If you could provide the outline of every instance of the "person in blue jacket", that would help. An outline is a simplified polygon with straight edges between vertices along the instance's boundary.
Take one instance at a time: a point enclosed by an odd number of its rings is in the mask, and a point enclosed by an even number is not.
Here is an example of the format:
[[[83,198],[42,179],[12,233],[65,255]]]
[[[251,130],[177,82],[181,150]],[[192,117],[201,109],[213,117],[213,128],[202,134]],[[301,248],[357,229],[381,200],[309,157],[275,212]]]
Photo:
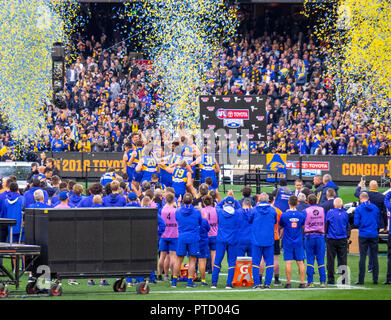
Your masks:
[[[110,183],[111,193],[103,198],[103,206],[106,207],[124,207],[126,204],[126,198],[123,196],[119,194],[120,188],[120,184],[117,180],[114,181]]]
[[[34,198],[35,202],[28,207],[31,208],[35,208],[39,209],[40,208],[51,208],[51,206],[45,203],[44,202],[44,195],[43,190],[39,189],[34,192]]]
[[[337,198],[338,196],[338,191],[339,187],[332,181],[332,178],[330,174],[325,174],[323,177],[323,186],[322,191],[319,202],[318,204],[321,205],[325,202],[327,201],[327,191],[329,188],[333,188],[335,190],[336,196]]]
[[[94,195],[93,198],[91,207],[96,208],[102,208],[103,206],[103,202],[102,197],[98,194],[99,195]]]
[[[263,192],[260,196],[260,203],[250,211],[249,218],[251,225],[252,251],[252,270],[254,282],[254,288],[257,289],[261,288],[260,279],[260,273],[259,271],[262,258],[264,259],[266,266],[266,273],[265,277],[264,288],[270,288],[271,283],[274,271],[274,267],[273,263],[274,259],[274,250],[275,236],[274,238],[275,225],[277,222],[277,212],[269,203],[269,195]]]
[[[176,287],[181,264],[185,255],[189,255],[189,263],[187,287],[192,288],[196,286],[193,282],[193,278],[195,271],[197,257],[199,256],[200,252],[199,244],[200,238],[200,228],[202,221],[201,212],[192,205],[193,197],[190,193],[186,193],[183,197],[183,206],[176,210],[175,216],[178,226],[178,230],[177,251],[176,249],[177,259],[174,266],[173,278],[171,284],[172,287]]]
[[[129,202],[126,205],[126,207],[141,207],[140,202],[135,192],[130,192],[127,197]]]
[[[387,258],[388,256],[387,270],[386,281],[382,284],[389,285],[391,284],[391,228],[390,230],[391,222],[391,215],[390,215],[388,228],[389,232],[388,239],[388,247]],[[391,212],[391,192],[388,192],[386,195],[384,202],[385,205],[389,212]]]
[[[102,193],[103,189],[102,185],[100,183],[96,183],[92,185],[91,185],[89,189],[90,195],[85,197],[80,201],[79,206],[81,208],[92,207],[93,205],[93,199],[95,195],[99,195]]]
[[[222,261],[227,251],[228,275],[226,285],[226,289],[231,289],[234,274],[237,255],[237,250],[239,222],[239,215],[237,211],[240,207],[239,203],[234,199],[234,195],[232,190],[230,190],[227,197],[220,202],[216,207],[216,211],[218,216],[218,231],[216,241],[216,254],[212,272],[212,283],[211,288],[217,288],[217,285]],[[239,207],[235,208],[237,204]]]
[[[210,226],[208,220],[204,218],[202,218],[202,222],[200,228],[200,240],[199,245],[200,249],[200,253],[198,257],[199,269],[201,281],[201,285],[204,286],[209,286],[206,282],[206,267],[207,259],[209,255],[209,242],[208,233],[210,230]]]
[[[73,192],[71,196],[70,194],[68,205],[72,208],[80,207],[79,206],[80,204],[83,199],[83,186],[79,184],[75,184],[72,189]]]
[[[328,284],[335,284],[334,274],[335,270],[334,264],[335,262],[335,258],[337,255],[338,267],[347,265],[348,241],[350,237],[351,230],[349,222],[349,215],[343,208],[343,202],[341,198],[336,198],[334,201],[334,209],[329,210],[326,215],[326,222],[325,226],[327,263],[327,272]]]
[[[13,226],[13,237],[14,238],[10,239],[10,226],[8,231],[9,235],[8,237],[8,241],[12,240],[12,242],[24,242],[24,230],[22,227],[22,217],[23,201],[23,197],[18,193],[19,189],[18,185],[15,181],[10,184],[10,190],[6,197],[6,198],[3,204],[2,210],[2,214],[4,218],[11,219],[15,219],[17,222],[15,226]]]
[[[251,229],[251,224],[249,220],[249,215],[252,209],[252,205],[251,198],[244,198],[242,204],[242,208],[238,209],[239,219],[239,227],[238,236],[239,242],[238,240],[237,256],[245,256],[247,253],[247,256],[252,257],[252,252]]]
[[[379,228],[382,229],[387,228],[388,222],[387,211],[386,207],[384,203],[385,197],[382,193],[378,191],[378,184],[376,180],[371,180],[369,183],[369,190],[366,190],[366,181],[362,178],[354,194],[358,199],[361,192],[367,192],[369,197],[370,202],[378,207],[380,211],[380,223]],[[372,258],[370,258],[368,264],[368,272],[372,272],[372,264],[373,266]],[[370,248],[368,251],[368,256],[371,257],[373,256],[370,253]]]
[[[361,204],[356,209],[354,213],[354,225],[358,227],[359,231],[359,249],[360,253],[359,270],[359,276],[357,284],[364,284],[366,256],[370,247],[369,252],[372,257],[372,275],[373,283],[377,285],[379,269],[378,262],[378,237],[380,222],[380,211],[378,207],[369,201],[369,196],[367,192],[362,192],[359,198]]]
[[[32,187],[24,193],[23,198],[23,206],[24,208],[28,208],[29,206],[35,202],[34,197],[34,192],[39,189],[42,190],[43,190],[44,196],[44,203],[48,204],[49,197],[47,192],[40,187],[40,180],[35,178],[34,178],[32,183]]]

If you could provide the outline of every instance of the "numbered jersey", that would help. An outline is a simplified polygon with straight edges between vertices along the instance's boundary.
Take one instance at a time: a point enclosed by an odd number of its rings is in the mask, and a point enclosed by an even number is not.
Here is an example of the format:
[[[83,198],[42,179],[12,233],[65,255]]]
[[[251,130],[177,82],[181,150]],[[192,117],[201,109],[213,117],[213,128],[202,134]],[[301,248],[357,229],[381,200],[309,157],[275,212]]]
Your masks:
[[[127,157],[126,164],[127,170],[132,169],[134,169],[134,165],[130,163],[130,161],[132,154],[133,150],[129,150],[126,154],[126,159]]]
[[[140,160],[143,156],[144,155],[143,152],[143,148],[142,147],[138,148],[137,148],[131,152],[136,152],[136,155],[133,161],[132,166],[134,168],[136,167]]]
[[[114,172],[107,172],[101,176],[100,182],[103,187],[104,187],[109,183],[110,183],[116,179],[116,173]]]
[[[216,166],[215,156],[208,154],[204,154],[201,158],[200,166],[201,174],[201,178],[199,182],[204,183],[207,177],[213,178],[212,179],[212,186],[213,190],[218,188],[218,184],[215,170]]]
[[[203,171],[213,171],[214,173],[216,163],[215,158],[213,155],[207,154],[205,154],[201,157],[200,168]]]
[[[305,222],[305,216],[303,213],[296,210],[288,210],[282,214],[280,218],[280,223],[279,221],[280,226],[284,228],[283,235],[283,246],[294,247],[299,246],[303,246],[303,237],[302,228]]]
[[[161,211],[161,216],[163,220],[165,223],[165,230],[161,237],[164,238],[178,238],[178,227],[177,222],[175,216],[176,208],[172,207],[164,206],[162,210]]]
[[[180,167],[175,169],[172,175],[172,187],[174,188],[176,197],[180,195],[184,195],[186,191],[187,176],[188,170],[185,168]]]
[[[158,163],[157,159],[151,156],[144,156],[143,159],[143,164],[142,168],[143,174],[143,180],[147,180],[150,181],[151,179],[151,177],[155,172],[157,175],[158,171]]]
[[[166,169],[168,166],[173,164],[182,159],[183,158],[179,155],[177,154],[173,154],[165,158],[166,162],[165,163],[160,165],[161,170],[160,171],[160,175],[161,183],[166,186],[169,187],[172,185],[172,174],[166,171]]]

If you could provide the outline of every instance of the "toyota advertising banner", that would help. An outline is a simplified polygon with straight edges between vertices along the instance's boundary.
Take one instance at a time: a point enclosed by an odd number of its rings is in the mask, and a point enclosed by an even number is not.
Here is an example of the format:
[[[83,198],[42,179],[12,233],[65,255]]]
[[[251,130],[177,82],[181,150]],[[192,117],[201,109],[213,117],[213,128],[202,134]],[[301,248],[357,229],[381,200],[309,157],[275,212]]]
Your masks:
[[[248,130],[247,136],[249,140],[256,141],[260,141],[265,140],[266,132],[266,108],[265,104],[266,98],[262,96],[250,95],[244,96],[200,96],[200,115],[201,129],[205,131],[209,130],[216,131],[220,129],[224,129],[228,132],[229,130],[236,129],[239,136]]]

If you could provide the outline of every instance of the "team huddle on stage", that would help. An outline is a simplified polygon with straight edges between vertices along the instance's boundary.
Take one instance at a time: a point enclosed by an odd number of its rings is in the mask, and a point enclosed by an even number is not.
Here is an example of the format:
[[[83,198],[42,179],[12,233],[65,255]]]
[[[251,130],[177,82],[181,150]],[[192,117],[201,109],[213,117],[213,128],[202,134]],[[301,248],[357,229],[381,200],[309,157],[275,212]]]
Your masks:
[[[145,146],[145,140],[140,133],[134,133],[126,145],[123,160],[123,176],[127,183],[127,206],[154,207],[158,209],[159,260],[158,267],[158,280],[171,281],[171,286],[176,287],[179,280],[186,282],[189,288],[195,287],[194,279],[198,269],[202,286],[209,286],[206,279],[207,260],[210,260],[212,274],[211,287],[216,289],[223,260],[227,254],[228,272],[226,289],[232,288],[236,260],[238,256],[252,256],[252,272],[255,288],[270,288],[274,276],[274,285],[280,285],[278,256],[280,255],[280,239],[282,239],[283,255],[286,265],[286,289],[291,287],[292,262],[296,261],[299,267],[300,279],[299,289],[313,285],[314,261],[317,260],[321,287],[326,286],[325,255],[325,242],[324,238],[326,221],[324,209],[317,205],[317,196],[308,195],[309,208],[300,212],[296,208],[298,201],[296,196],[280,187],[274,194],[261,193],[256,201],[249,196],[237,201],[231,189],[225,198],[221,199],[218,189],[217,174],[220,168],[213,154],[204,146],[202,154],[192,139],[184,136],[171,144],[172,154],[162,154],[161,149]],[[185,256],[189,257],[187,279],[180,279],[181,268]],[[115,172],[108,172],[100,178],[102,186],[115,179]],[[200,184],[197,191],[193,184],[196,164],[200,169]],[[307,285],[305,281],[305,259],[307,259]],[[303,228],[306,235],[306,253],[304,249]],[[262,275],[265,270],[265,279],[262,287]]]

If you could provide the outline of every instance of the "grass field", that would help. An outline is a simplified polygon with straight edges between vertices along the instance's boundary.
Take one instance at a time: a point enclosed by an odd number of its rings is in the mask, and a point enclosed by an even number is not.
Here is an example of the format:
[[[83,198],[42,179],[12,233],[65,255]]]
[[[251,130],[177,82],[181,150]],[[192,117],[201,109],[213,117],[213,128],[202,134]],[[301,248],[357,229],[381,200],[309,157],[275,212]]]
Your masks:
[[[354,284],[358,279],[358,265],[359,259],[358,255],[349,254],[348,259],[351,282],[349,286],[329,285],[325,288],[319,288],[319,274],[314,274],[315,288],[297,289],[299,277],[297,267],[294,263],[292,275],[292,289],[286,289],[272,286],[270,290],[255,291],[251,288],[241,288],[226,290],[225,285],[227,270],[226,260],[223,262],[218,289],[203,288],[198,284],[197,288],[187,289],[185,282],[179,282],[177,288],[171,288],[169,282],[161,282],[150,285],[150,293],[145,295],[137,295],[135,287],[127,288],[126,292],[120,293],[114,292],[112,286],[116,279],[107,279],[111,286],[99,287],[99,279],[95,279],[97,286],[87,286],[87,279],[79,279],[80,285],[76,286],[68,285],[67,280],[62,280],[63,295],[59,297],[42,297],[38,299],[71,300],[185,300],[279,300],[385,300],[391,299],[391,286],[381,285],[385,280],[387,268],[387,244],[379,244],[379,285],[372,285],[372,273],[366,273],[365,284],[360,286]],[[32,296],[26,296],[25,289],[27,282],[27,275],[23,275],[21,287],[16,291],[14,286],[9,286],[9,297],[15,299],[25,298],[30,300],[39,298]],[[345,202],[351,202],[356,200],[353,194],[355,187],[341,187],[339,194]],[[280,254],[280,279],[285,285],[285,275],[284,262]],[[236,197],[240,198],[240,186],[232,186]],[[272,187],[266,187],[261,190],[268,192],[272,191]],[[206,280],[210,285],[211,275],[207,274]]]

